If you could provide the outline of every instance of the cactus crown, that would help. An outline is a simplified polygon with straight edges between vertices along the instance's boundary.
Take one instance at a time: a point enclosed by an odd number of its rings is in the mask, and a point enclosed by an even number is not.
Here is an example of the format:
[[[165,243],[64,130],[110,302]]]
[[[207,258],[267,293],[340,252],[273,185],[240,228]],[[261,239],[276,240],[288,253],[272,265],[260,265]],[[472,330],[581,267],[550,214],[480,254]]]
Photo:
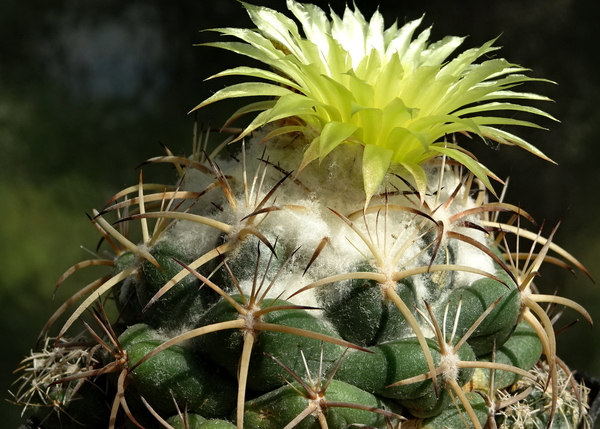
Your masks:
[[[216,101],[234,97],[267,96],[274,99],[251,103],[235,112],[229,120],[250,112],[260,112],[241,134],[240,138],[269,123],[284,120],[283,125],[267,135],[265,139],[286,133],[301,133],[305,138],[306,147],[300,169],[315,160],[321,161],[336,147],[350,145],[362,145],[362,175],[367,200],[375,194],[390,169],[412,179],[420,193],[426,189],[427,177],[420,165],[435,156],[445,155],[468,168],[491,190],[488,177],[494,175],[457,145],[446,141],[445,136],[455,133],[475,134],[502,144],[517,145],[543,158],[549,159],[534,146],[497,126],[514,125],[537,127],[535,123],[495,115],[500,111],[521,111],[554,119],[543,110],[508,101],[513,100],[549,100],[544,96],[511,90],[517,85],[537,79],[522,74],[526,69],[500,58],[476,61],[498,49],[492,40],[477,48],[468,49],[449,61],[450,56],[462,43],[464,38],[450,36],[429,44],[430,28],[413,37],[423,18],[398,27],[396,23],[385,29],[382,14],[376,11],[368,22],[357,8],[352,10],[347,6],[342,17],[331,12],[331,20],[318,6],[287,0],[287,7],[301,24],[304,38],[295,21],[276,11],[243,3],[257,29],[218,28],[213,30],[225,35],[236,37],[243,42],[217,42],[204,44],[233,51],[259,61],[270,67],[273,71],[243,66],[223,71],[211,77],[239,75],[262,79],[268,82],[246,82],[226,87],[199,104],[196,109]]]

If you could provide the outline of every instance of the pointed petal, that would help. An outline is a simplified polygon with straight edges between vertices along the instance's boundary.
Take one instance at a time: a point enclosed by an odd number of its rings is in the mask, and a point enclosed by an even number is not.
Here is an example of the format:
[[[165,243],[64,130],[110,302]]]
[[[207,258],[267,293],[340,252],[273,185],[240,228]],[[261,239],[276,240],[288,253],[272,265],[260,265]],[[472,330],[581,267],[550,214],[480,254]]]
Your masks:
[[[319,158],[322,160],[336,147],[342,143],[355,132],[359,128],[355,125],[339,122],[328,122],[323,128],[320,138]]]
[[[255,96],[282,96],[292,94],[290,90],[280,86],[266,83],[256,82],[248,82],[244,83],[236,84],[224,88],[218,91],[191,110],[194,111],[214,102],[232,98]]]
[[[393,155],[392,151],[376,145],[366,145],[364,149],[362,167],[364,187],[367,199],[365,205],[368,205],[370,199],[378,190],[383,181],[383,180],[389,169]]]

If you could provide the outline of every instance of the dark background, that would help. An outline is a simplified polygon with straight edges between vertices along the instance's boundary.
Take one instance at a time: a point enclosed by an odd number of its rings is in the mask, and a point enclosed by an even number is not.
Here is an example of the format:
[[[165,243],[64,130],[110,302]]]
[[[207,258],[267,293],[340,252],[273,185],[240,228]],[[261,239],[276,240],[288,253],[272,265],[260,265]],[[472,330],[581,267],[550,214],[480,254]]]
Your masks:
[[[191,153],[193,117],[185,113],[217,89],[235,80],[202,81],[213,73],[246,62],[235,54],[191,45],[216,40],[218,35],[198,31],[212,27],[252,25],[240,4],[233,0],[205,1],[28,0],[3,0],[0,4],[0,327],[4,339],[0,359],[0,391],[7,399],[9,386],[16,376],[11,373],[33,345],[41,327],[57,306],[84,282],[95,277],[93,268],[66,284],[55,300],[51,301],[53,285],[66,268],[87,257],[97,244],[97,235],[84,213],[101,207],[114,192],[137,181],[139,162],[161,153],[160,141],[177,153]],[[463,46],[472,48],[498,36],[499,55],[533,70],[529,75],[551,79],[559,84],[533,83],[522,90],[546,94],[557,102],[538,105],[562,121],[538,120],[548,131],[518,129],[518,133],[559,163],[551,164],[515,148],[490,149],[478,142],[473,147],[477,155],[501,177],[511,176],[506,201],[520,205],[549,228],[565,217],[555,240],[582,261],[599,280],[600,239],[598,186],[600,177],[595,149],[600,128],[600,74],[597,68],[598,47],[596,35],[600,13],[600,2],[568,0],[466,1],[457,2],[425,0],[417,2],[379,0],[380,8],[389,26],[397,16],[399,23],[425,15],[423,28],[434,23],[432,41],[447,35],[469,36]],[[559,355],[573,368],[600,376],[600,335],[582,321],[558,336]],[[538,283],[549,290],[579,301],[600,321],[600,287],[579,274],[579,280],[562,270],[544,269]],[[199,112],[198,120],[220,125],[236,105],[225,101]],[[19,407],[1,402],[2,427],[19,427]],[[144,169],[145,181],[171,181],[175,174],[166,167],[149,166]],[[376,2],[356,0],[367,18],[376,9]],[[262,1],[253,3],[285,10],[285,0]],[[557,328],[579,317],[575,312],[566,311]],[[338,14],[343,13],[344,1],[335,0],[329,3]]]

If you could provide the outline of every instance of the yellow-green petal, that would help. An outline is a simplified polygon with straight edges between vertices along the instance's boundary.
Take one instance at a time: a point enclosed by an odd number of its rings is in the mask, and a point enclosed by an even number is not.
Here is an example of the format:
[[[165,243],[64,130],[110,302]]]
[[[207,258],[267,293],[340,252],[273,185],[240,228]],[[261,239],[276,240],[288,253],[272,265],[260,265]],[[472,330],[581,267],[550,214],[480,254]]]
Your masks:
[[[369,203],[370,197],[377,192],[385,177],[389,169],[393,155],[393,151],[374,145],[368,145],[364,147],[363,155],[362,168],[364,189],[367,198],[365,203],[365,207]]]
[[[353,134],[358,127],[354,125],[341,122],[329,122],[324,126],[320,136],[319,145],[319,157],[321,161],[336,147],[341,144]]]

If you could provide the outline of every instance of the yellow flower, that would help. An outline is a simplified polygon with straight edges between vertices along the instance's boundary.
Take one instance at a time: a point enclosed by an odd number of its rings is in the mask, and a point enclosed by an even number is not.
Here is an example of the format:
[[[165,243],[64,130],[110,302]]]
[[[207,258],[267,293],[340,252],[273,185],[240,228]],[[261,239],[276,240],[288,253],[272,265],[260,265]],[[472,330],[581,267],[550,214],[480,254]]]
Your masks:
[[[430,28],[413,37],[423,18],[398,27],[396,23],[385,29],[382,15],[377,11],[368,22],[358,9],[346,8],[342,17],[332,12],[330,20],[323,10],[314,5],[287,0],[287,6],[302,27],[302,36],[295,21],[269,8],[243,3],[257,29],[219,28],[214,31],[241,39],[236,42],[218,42],[204,44],[233,51],[264,63],[271,70],[249,67],[238,67],[224,71],[212,77],[240,75],[263,79],[263,82],[245,82],[224,88],[198,105],[196,109],[216,101],[234,97],[267,96],[269,100],[251,103],[236,112],[232,118],[251,112],[260,112],[241,134],[240,138],[269,123],[287,118],[295,118],[270,133],[269,137],[291,132],[302,132],[310,142],[300,168],[317,159],[322,160],[335,148],[343,144],[358,144],[364,146],[362,164],[364,189],[368,200],[378,189],[389,169],[402,167],[420,191],[424,191],[427,184],[426,174],[420,165],[441,153],[464,165],[491,189],[488,176],[493,174],[459,147],[446,141],[446,136],[455,133],[471,133],[504,144],[519,146],[548,160],[542,152],[522,139],[496,126],[515,125],[538,127],[535,123],[493,115],[498,111],[520,111],[553,118],[540,109],[511,102],[506,100],[549,100],[545,96],[512,90],[516,85],[536,79],[521,74],[528,70],[498,57],[475,63],[499,48],[493,46],[494,39],[480,47],[469,49],[450,59],[451,54],[462,44],[464,38],[450,36],[429,44]]]

